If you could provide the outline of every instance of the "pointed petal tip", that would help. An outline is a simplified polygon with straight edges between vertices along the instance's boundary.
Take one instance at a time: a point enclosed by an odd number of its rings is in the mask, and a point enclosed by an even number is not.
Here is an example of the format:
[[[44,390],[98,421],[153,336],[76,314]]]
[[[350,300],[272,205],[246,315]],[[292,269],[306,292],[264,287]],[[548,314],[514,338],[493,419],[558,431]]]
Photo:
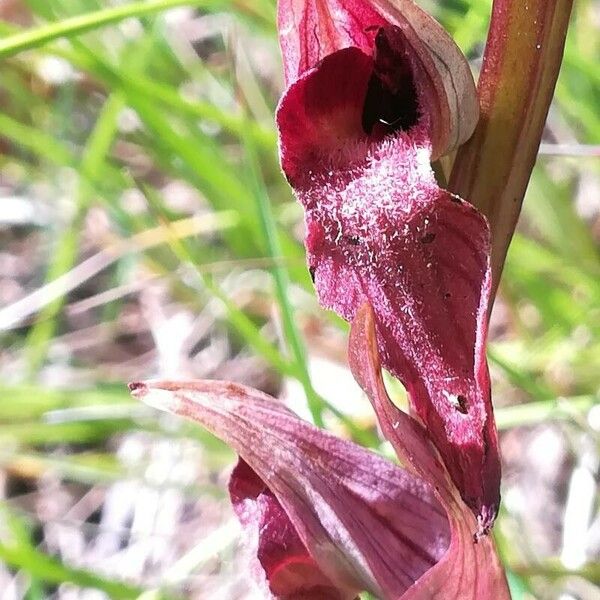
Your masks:
[[[132,382],[127,385],[130,392],[133,397],[143,402],[147,405],[162,411],[169,412],[177,412],[178,401],[176,395],[167,390],[152,386],[152,384],[141,382]]]
[[[381,366],[376,336],[376,319],[373,307],[370,301],[365,301],[357,310],[352,322],[349,345],[349,361],[352,372],[357,381],[366,392],[373,405],[385,437],[391,442],[399,457],[413,466],[421,476],[431,482],[434,478],[443,489],[445,479],[437,459],[437,455],[428,444],[436,441],[430,438],[414,419],[403,413],[393,406],[388,396],[380,374]],[[497,516],[500,502],[500,468],[495,469],[493,463],[485,470],[481,471],[474,470],[470,471],[472,479],[481,486],[479,495],[465,493],[465,487],[453,482],[478,521],[472,532],[475,539],[481,539],[490,532]],[[442,456],[447,457],[448,453],[440,452]]]
[[[499,499],[498,502],[491,505],[485,505],[481,507],[478,515],[477,516],[477,521],[478,529],[474,536],[475,542],[487,536],[491,532],[499,510]]]
[[[128,389],[133,397],[140,399],[147,393],[147,385],[143,382],[135,381],[137,382],[131,382],[127,384]]]

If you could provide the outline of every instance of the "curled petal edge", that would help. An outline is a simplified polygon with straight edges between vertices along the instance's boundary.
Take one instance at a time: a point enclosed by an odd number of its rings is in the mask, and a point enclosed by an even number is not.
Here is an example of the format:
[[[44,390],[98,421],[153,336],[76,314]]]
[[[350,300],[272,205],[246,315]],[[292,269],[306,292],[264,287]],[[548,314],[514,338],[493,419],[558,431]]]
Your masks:
[[[433,446],[429,441],[426,430],[414,419],[396,407],[389,398],[381,374],[381,364],[378,355],[373,311],[368,303],[364,303],[358,311],[352,324],[349,343],[349,358],[351,369],[355,377],[368,396],[376,412],[383,434],[393,447],[402,462],[431,484],[450,521],[451,541],[448,550],[438,563],[427,572],[402,596],[400,600],[510,600],[510,594],[504,571],[500,562],[491,536],[481,532],[472,512],[462,500]]]
[[[327,56],[339,50],[354,47],[369,55],[373,53],[374,32],[380,27],[391,26],[398,28],[402,35],[422,92],[422,102],[427,105],[427,113],[432,116],[430,134],[433,160],[451,152],[471,136],[479,118],[479,104],[472,74],[466,59],[449,35],[437,21],[410,0],[327,0],[278,0],[278,24],[280,44],[282,51],[286,84],[290,85],[308,70],[314,67]]]

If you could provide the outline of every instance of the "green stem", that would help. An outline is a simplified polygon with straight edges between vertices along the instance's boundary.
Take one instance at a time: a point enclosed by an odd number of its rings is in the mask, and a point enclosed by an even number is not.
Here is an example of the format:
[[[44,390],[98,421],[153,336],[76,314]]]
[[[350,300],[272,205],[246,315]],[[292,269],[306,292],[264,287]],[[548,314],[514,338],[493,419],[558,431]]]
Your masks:
[[[458,150],[449,182],[449,189],[469,201],[486,215],[490,224],[492,236],[492,266],[494,294],[497,288],[508,248],[518,219],[522,202],[536,158],[543,129],[559,72],[573,0],[494,0],[492,17],[478,87],[481,106],[480,120],[472,138]]]

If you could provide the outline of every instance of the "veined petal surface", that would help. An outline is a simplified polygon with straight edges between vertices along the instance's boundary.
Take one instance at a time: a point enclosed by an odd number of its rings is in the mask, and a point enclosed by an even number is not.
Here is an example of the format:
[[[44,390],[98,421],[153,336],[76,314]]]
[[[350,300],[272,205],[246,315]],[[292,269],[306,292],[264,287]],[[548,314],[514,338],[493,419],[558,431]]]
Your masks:
[[[339,439],[301,420],[277,401],[255,390],[230,383],[214,381],[172,382],[130,383],[132,394],[149,404],[196,421],[230,445],[256,474],[281,505],[305,547],[334,586],[345,594],[355,594],[364,589],[382,598],[397,599],[436,563],[445,552],[449,542],[448,520],[431,487],[425,482],[387,460],[351,442]]]

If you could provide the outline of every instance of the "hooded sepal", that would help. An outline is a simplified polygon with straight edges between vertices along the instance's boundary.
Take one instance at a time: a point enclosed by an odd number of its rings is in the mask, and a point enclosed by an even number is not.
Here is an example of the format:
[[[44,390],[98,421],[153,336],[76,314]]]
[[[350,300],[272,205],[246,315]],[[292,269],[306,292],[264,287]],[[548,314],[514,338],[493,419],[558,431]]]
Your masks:
[[[352,47],[359,50],[376,61],[381,49],[376,40],[383,30],[389,37],[398,38],[397,47],[401,47],[402,53],[397,61],[413,72],[423,114],[435,117],[429,121],[429,136],[434,160],[456,148],[470,137],[478,120],[479,108],[473,79],[468,63],[450,36],[432,17],[410,0],[278,0],[278,28],[287,85],[291,85],[307,71],[318,66],[321,60],[337,51]]]

